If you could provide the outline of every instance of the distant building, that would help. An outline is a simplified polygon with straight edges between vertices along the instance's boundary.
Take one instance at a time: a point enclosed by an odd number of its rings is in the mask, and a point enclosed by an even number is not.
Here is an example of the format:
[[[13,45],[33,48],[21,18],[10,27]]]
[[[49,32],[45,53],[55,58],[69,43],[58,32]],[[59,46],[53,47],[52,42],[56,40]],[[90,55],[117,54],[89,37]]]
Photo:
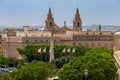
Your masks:
[[[114,48],[113,46],[114,51],[119,51],[120,49],[120,30],[116,32],[115,31],[114,38]]]
[[[68,45],[72,46],[76,45],[81,46],[81,45],[93,48],[98,47],[106,47],[111,48],[115,50],[120,50],[120,41],[120,37],[119,33],[115,33],[114,35],[111,31],[102,31],[101,28],[100,24],[99,26],[99,30],[94,31],[90,30],[84,31],[82,29],[82,21],[79,12],[78,7],[76,10],[75,16],[73,22],[73,28],[71,29],[68,27],[67,26],[66,21],[64,21],[64,25],[61,27],[60,27],[56,24],[52,15],[51,7],[50,9],[49,7],[47,18],[45,21],[45,26],[43,31],[38,31],[38,29],[33,29],[29,26],[24,26],[23,29],[6,29],[4,32],[5,35],[6,33],[6,37],[3,37],[0,45],[1,47],[1,53],[2,53],[7,57],[22,58],[19,54],[17,50],[17,48],[23,48],[27,45],[30,44],[50,44],[51,39],[57,44]]]
[[[3,52],[6,57],[11,57],[21,59],[22,58],[19,54],[17,50],[17,48],[24,48],[26,45],[31,44],[49,44],[51,39],[53,39],[54,43],[60,44],[60,37],[54,36],[55,37],[51,37],[51,32],[49,31],[29,31],[26,30],[22,32],[20,31],[19,33],[19,31],[15,33],[17,35],[12,35],[12,33],[8,33],[6,34],[11,34],[11,35],[4,38],[3,43],[4,41],[4,47],[3,45],[4,51]]]
[[[0,55],[2,51],[2,35],[0,33]]]
[[[73,38],[73,45],[81,45],[93,48],[98,47],[104,47],[113,48],[113,34],[109,31],[81,31],[83,32],[78,32],[74,33]]]
[[[77,46],[81,45],[89,47],[94,47],[92,48],[99,47],[104,47],[113,48],[113,44],[114,46],[113,41],[114,41],[113,37],[113,33],[109,31],[102,31],[101,29],[101,25],[99,25],[99,30],[95,31],[87,30],[89,31],[83,31],[82,28],[82,20],[81,20],[78,8],[77,7],[76,12],[73,22],[73,29],[68,28],[66,24],[66,21],[64,22],[64,26],[56,30],[53,28],[54,32],[53,33],[54,36],[59,36],[61,39],[61,44],[66,45],[79,45]],[[51,11],[51,10],[50,8],[49,13],[50,13],[49,17],[52,17],[46,20],[49,22],[53,21],[54,22]],[[47,24],[46,22],[46,28],[47,26],[48,22]],[[52,27],[51,30],[52,32]],[[48,27],[50,27],[49,25]],[[49,24],[50,26],[50,23]]]

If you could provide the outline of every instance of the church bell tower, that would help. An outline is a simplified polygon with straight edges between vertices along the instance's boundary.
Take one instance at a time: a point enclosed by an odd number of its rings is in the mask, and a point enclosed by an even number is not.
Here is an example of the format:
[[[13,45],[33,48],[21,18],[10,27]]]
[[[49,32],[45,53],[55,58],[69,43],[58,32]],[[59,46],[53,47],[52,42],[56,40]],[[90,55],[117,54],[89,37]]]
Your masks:
[[[78,31],[82,31],[82,23],[79,12],[78,8],[77,7],[76,12],[73,22],[73,30]]]
[[[50,30],[54,29],[54,19],[52,15],[51,8],[49,8],[48,15],[47,14],[47,19],[45,20],[46,26],[45,25],[45,30]]]

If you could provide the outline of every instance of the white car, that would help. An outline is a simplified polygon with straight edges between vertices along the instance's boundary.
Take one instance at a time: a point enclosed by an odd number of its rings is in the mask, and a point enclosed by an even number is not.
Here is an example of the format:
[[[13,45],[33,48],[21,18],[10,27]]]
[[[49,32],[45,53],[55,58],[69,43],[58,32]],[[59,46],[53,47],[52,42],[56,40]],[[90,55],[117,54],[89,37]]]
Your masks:
[[[54,80],[58,80],[58,76],[54,76],[53,79]]]
[[[1,71],[6,72],[8,72],[9,71],[6,66],[7,65],[2,65],[1,67]]]

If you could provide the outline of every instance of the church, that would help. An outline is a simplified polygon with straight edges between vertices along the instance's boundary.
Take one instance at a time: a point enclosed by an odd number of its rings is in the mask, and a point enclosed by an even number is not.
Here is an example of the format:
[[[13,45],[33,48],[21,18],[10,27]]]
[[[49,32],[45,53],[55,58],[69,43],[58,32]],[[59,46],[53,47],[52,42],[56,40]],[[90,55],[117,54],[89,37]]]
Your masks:
[[[101,26],[99,26],[99,30],[95,30],[93,31],[89,30],[85,31],[82,30],[82,21],[79,13],[79,9],[77,7],[75,15],[73,22],[73,27],[71,30],[68,26],[67,28],[66,21],[64,22],[64,26],[62,27],[57,26],[55,23],[54,19],[52,15],[51,8],[49,8],[48,15],[47,14],[47,19],[45,21],[46,25],[45,26],[45,30],[50,31],[53,33],[53,36],[59,36],[61,39],[61,44],[68,45],[81,45],[94,48],[95,47],[104,47],[113,48],[114,44],[113,43],[114,39],[113,41],[113,33],[110,31],[103,31],[101,30]]]
[[[64,26],[60,28],[61,27],[57,26],[52,15],[51,8],[49,8],[48,15],[47,14],[47,19],[45,21],[46,25],[45,26],[45,30],[50,31],[56,32],[59,33],[59,32],[63,33],[67,31],[74,31],[72,30],[77,31],[82,31],[82,23],[79,12],[78,8],[77,8],[74,20],[73,21],[73,29],[68,28],[66,24],[66,21],[64,21]]]

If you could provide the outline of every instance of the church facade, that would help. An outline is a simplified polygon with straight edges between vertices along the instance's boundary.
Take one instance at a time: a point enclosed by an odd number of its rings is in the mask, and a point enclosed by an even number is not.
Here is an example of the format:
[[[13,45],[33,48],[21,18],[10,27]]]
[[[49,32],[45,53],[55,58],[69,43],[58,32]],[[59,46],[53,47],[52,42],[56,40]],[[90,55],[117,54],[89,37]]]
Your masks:
[[[67,27],[66,22],[64,22],[64,26],[62,27],[61,28],[55,25],[54,26],[55,22],[54,19],[52,15],[51,9],[49,8],[48,14],[47,16],[45,30],[51,31],[53,32],[53,36],[59,36],[61,39],[61,44],[68,45],[79,45],[77,46],[81,45],[94,48],[97,47],[104,47],[113,48],[114,44],[113,41],[114,41],[113,37],[113,33],[110,31],[101,31],[101,30],[99,27],[99,30],[93,31],[87,30],[89,31],[83,31],[82,28],[82,21],[79,13],[79,9],[77,7],[75,15],[73,22],[73,28],[71,29]],[[102,26],[98,26],[100,27]]]

